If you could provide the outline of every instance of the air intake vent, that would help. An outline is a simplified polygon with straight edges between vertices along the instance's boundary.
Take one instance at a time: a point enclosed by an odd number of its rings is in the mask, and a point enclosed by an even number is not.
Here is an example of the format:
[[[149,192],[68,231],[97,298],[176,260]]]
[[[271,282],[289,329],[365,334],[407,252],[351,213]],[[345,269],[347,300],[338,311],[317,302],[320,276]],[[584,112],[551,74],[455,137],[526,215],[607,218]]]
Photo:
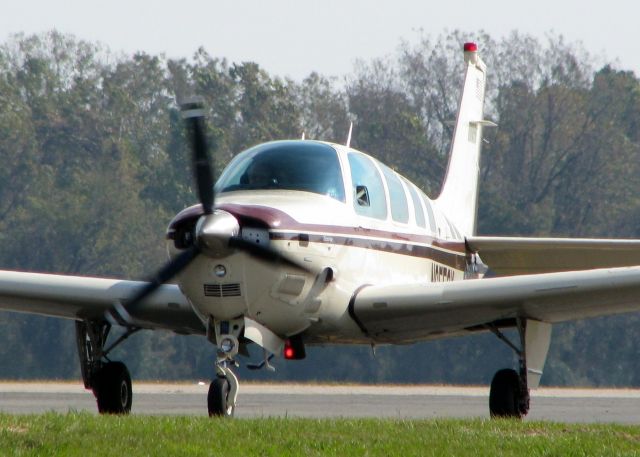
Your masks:
[[[210,297],[236,297],[241,296],[240,284],[204,284],[204,295]]]

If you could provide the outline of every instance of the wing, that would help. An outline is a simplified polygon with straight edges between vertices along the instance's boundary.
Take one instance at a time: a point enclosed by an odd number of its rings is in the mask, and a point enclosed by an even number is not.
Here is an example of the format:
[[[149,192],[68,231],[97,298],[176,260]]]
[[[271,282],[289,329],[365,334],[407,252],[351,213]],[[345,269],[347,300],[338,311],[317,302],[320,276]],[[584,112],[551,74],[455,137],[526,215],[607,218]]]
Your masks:
[[[487,324],[513,322],[516,317],[538,320],[552,323],[595,316],[640,310],[640,267],[603,269],[468,280],[442,283],[403,285],[369,286],[361,290],[350,305],[350,313],[363,330],[378,341],[392,343],[407,342],[460,334],[485,328]]]
[[[590,239],[536,238],[505,237],[469,237],[466,242],[470,250],[479,254],[482,261],[488,265],[493,275],[502,276],[563,271],[570,271],[640,265],[640,240]]]
[[[0,271],[0,309],[78,320],[103,318],[104,312],[116,302],[125,302],[146,284],[141,282],[99,278],[7,271]],[[176,285],[165,284],[141,303],[133,316],[135,325],[146,328],[161,328],[189,334],[193,333],[202,334],[206,332],[202,322],[194,312],[188,301]]]

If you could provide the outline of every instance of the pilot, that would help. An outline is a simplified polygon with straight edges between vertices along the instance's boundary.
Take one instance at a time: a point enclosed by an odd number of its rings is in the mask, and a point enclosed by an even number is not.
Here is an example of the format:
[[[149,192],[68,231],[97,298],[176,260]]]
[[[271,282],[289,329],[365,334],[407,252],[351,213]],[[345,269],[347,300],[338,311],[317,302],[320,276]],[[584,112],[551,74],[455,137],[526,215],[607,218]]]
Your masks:
[[[250,188],[263,188],[275,186],[279,183],[273,172],[271,165],[266,162],[253,162],[246,172],[247,183]]]

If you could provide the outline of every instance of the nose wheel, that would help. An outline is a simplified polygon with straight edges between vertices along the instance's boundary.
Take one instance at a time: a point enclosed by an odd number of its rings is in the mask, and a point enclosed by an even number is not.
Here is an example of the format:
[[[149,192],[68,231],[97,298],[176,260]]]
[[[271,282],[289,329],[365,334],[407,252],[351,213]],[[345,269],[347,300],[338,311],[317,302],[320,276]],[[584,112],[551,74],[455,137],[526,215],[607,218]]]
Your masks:
[[[208,416],[213,417],[233,417],[235,410],[239,386],[238,379],[230,367],[239,365],[234,359],[239,351],[239,339],[244,323],[243,317],[229,321],[217,321],[211,316],[207,322],[207,339],[216,345],[218,349],[215,364],[216,375],[209,387],[207,398]]]
[[[221,417],[232,417],[234,413],[235,408],[229,400],[229,393],[230,387],[227,378],[219,377],[212,381],[210,385],[207,399],[208,413],[210,417],[218,416]]]
[[[227,360],[218,361],[216,368],[217,376],[210,384],[207,399],[208,413],[210,417],[233,417],[235,410],[238,391],[238,380],[236,376],[230,368],[226,366]]]

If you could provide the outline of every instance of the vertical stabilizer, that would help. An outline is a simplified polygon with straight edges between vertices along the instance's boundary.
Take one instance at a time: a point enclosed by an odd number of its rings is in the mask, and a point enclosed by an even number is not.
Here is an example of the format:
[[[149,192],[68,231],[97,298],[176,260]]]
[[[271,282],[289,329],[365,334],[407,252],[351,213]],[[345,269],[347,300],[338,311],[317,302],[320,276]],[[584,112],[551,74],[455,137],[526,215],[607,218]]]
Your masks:
[[[436,202],[452,223],[466,236],[475,234],[476,222],[479,169],[480,152],[482,141],[482,130],[484,126],[495,126],[491,122],[483,120],[483,110],[485,94],[486,72],[486,66],[477,54],[477,47],[475,43],[464,43],[464,59],[466,66],[464,82],[452,144],[448,166],[441,192]]]

